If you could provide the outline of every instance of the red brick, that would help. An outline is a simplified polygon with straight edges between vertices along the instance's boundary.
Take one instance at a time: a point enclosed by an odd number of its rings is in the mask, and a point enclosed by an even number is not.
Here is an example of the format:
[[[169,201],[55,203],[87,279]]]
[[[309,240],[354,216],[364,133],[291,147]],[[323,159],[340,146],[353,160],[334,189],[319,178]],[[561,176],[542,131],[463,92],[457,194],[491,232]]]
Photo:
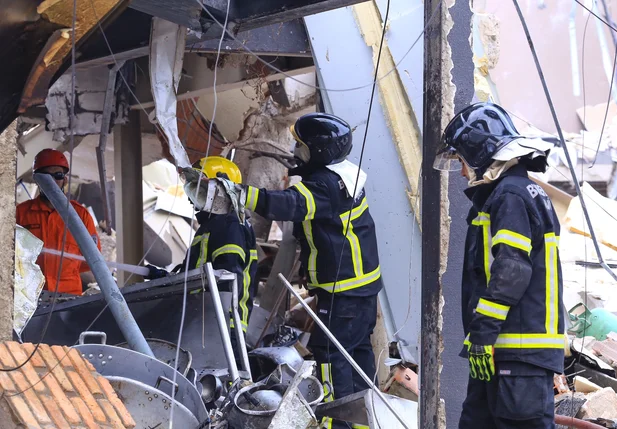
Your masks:
[[[95,394],[103,394],[102,390],[92,373],[87,367],[84,360],[79,352],[75,349],[71,349],[69,356],[72,362],[74,367],[81,377],[87,386],[91,393]]]
[[[41,398],[54,424],[56,429],[71,429],[71,425],[66,421],[60,408],[56,400],[52,397],[44,396]]]
[[[53,345],[55,346],[51,346],[51,348],[56,357],[57,360],[61,363],[62,367],[66,368],[70,368],[72,367],[72,363],[69,357],[68,358],[68,354],[70,350],[68,347],[63,346],[59,346]]]
[[[37,420],[34,416],[26,403],[22,397],[18,396],[12,396],[7,399],[13,411],[20,420],[29,428],[41,428]]]
[[[127,428],[131,428],[135,427],[135,423],[132,417],[118,397],[117,393],[115,391],[112,387],[108,380],[101,376],[99,376],[98,379],[100,384],[104,391],[106,396],[109,401],[114,407],[119,415],[123,423]]]
[[[42,358],[40,353],[41,352],[37,350],[37,351],[33,356],[31,360],[31,363],[36,367],[46,367],[45,363]],[[24,351],[27,355],[30,355],[34,351],[35,345],[31,343],[25,343],[21,345],[21,346]]]
[[[85,402],[80,398],[74,398],[73,402],[75,406],[81,415],[86,426],[90,429],[99,429],[100,427],[94,420],[94,418]]]
[[[24,397],[38,421],[42,423],[51,423],[51,420],[47,414],[43,405],[37,395],[35,390],[31,388],[29,383],[21,372],[17,371],[14,371],[10,373],[20,391],[19,395],[15,393],[13,397],[21,396]]]
[[[61,387],[57,380],[54,376],[50,374],[43,379],[49,390],[52,396],[58,404],[64,413],[69,422],[73,424],[82,422],[79,415],[72,405],[70,401]]]
[[[20,368],[20,370],[25,376],[33,388],[39,392],[43,392],[45,388],[34,368],[30,360]],[[20,344],[16,342],[5,342],[4,344],[7,346],[15,361],[20,365],[28,360],[29,355],[25,353],[21,348]]]
[[[0,362],[2,365],[2,369],[7,369],[12,368],[16,366],[16,364],[13,358],[8,349],[4,344],[0,344]]]
[[[68,373],[68,374],[73,384],[79,393],[79,395],[83,401],[87,404],[88,408],[96,420],[100,422],[104,422],[107,420],[105,414],[102,410],[82,379],[80,378],[78,373],[72,371]]]
[[[16,392],[17,390],[8,373],[6,372],[0,372],[0,387],[2,387],[2,392],[5,393]]]
[[[55,355],[52,351],[51,347],[45,344],[41,344],[39,350],[48,368],[52,373],[64,390],[68,392],[74,392],[74,389],[62,367],[58,362]]]
[[[115,410],[112,404],[108,401],[103,399],[104,400],[99,400],[99,403],[103,409],[106,413],[109,419],[109,421],[114,429],[125,429],[125,426]]]

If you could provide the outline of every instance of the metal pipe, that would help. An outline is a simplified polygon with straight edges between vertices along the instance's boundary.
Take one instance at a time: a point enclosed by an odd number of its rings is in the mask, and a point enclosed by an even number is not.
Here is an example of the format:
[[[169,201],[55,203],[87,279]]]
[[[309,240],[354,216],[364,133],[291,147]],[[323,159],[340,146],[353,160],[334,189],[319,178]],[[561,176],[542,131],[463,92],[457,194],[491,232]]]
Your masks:
[[[232,311],[235,327],[234,329],[238,346],[239,347],[244,370],[248,373],[250,381],[252,377],[246,344],[243,329],[242,321],[239,312],[239,304],[238,281],[237,275],[234,275],[234,278],[232,286]]]
[[[569,428],[586,429],[594,429],[598,428],[601,429],[604,427],[597,424],[572,417],[559,415],[555,415],[555,422],[556,424],[565,426]]]
[[[302,298],[294,289],[287,279],[282,274],[278,274],[279,278],[287,288],[295,297],[309,315],[322,330],[350,364],[375,393],[384,403],[388,409],[392,412],[397,419],[406,429],[410,429],[409,425],[388,401],[371,379],[354,360],[336,338]]]
[[[62,218],[77,243],[91,270],[112,313],[117,324],[131,349],[154,358],[154,355],[128,307],[126,302],[94,241],[73,207],[68,201],[65,195],[50,175],[37,173],[32,176],[40,188]]]
[[[231,342],[230,334],[228,329],[225,315],[220,297],[212,264],[209,261],[205,266],[206,274],[211,297],[223,345],[224,350],[229,368],[229,374],[233,381],[235,381],[239,378],[239,374]]]

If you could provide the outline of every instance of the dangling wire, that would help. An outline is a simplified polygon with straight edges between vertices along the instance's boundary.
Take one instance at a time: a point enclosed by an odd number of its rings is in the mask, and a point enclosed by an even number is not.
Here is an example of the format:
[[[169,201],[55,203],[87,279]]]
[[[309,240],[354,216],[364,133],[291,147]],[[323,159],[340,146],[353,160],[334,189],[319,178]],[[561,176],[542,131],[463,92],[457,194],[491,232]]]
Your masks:
[[[544,75],[542,68],[525,19],[519,5],[518,0],[513,0],[513,2],[522,25],[537,69],[543,88],[561,143],[565,149],[564,152],[569,168],[573,178],[577,194],[581,203],[581,205],[598,258],[600,264],[611,276],[615,280],[617,280],[617,275],[605,262],[602,256],[601,251],[587,208],[581,189],[569,152],[566,147],[562,129],[560,125]]]

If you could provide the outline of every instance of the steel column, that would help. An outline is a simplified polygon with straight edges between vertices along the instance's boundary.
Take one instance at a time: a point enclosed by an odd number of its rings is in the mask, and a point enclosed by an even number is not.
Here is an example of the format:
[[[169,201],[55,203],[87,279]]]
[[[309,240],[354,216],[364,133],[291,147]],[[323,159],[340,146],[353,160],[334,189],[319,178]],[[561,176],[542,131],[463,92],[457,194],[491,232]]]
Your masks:
[[[442,26],[444,8],[442,0],[424,0],[425,19],[424,52],[424,98],[422,168],[422,204],[421,208],[422,218],[422,246],[421,361],[420,380],[421,384],[420,407],[420,426],[424,429],[439,429],[440,377],[440,363],[441,334],[439,325],[441,290],[440,278],[441,226],[441,173],[433,168],[436,151],[441,138],[443,97],[442,66],[443,44],[447,42],[443,37]]]

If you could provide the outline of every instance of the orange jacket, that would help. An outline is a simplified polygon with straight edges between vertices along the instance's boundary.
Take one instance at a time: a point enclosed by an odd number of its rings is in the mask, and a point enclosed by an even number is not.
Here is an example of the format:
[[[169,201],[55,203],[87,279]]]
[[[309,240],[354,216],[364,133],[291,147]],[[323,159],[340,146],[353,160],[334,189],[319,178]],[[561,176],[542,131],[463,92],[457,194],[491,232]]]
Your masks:
[[[64,222],[56,210],[50,207],[38,197],[20,204],[16,207],[16,223],[27,229],[35,236],[43,241],[45,248],[61,250],[64,230]],[[81,272],[90,271],[88,263],[64,257],[62,261],[62,269],[58,288],[58,292],[80,295],[82,291]],[[37,261],[46,279],[45,289],[54,292],[58,276],[60,257],[55,255],[41,253]],[[73,207],[85,225],[100,250],[100,241],[92,218],[89,212],[76,201],[71,201]],[[67,230],[65,252],[78,255],[82,254],[72,234]]]

